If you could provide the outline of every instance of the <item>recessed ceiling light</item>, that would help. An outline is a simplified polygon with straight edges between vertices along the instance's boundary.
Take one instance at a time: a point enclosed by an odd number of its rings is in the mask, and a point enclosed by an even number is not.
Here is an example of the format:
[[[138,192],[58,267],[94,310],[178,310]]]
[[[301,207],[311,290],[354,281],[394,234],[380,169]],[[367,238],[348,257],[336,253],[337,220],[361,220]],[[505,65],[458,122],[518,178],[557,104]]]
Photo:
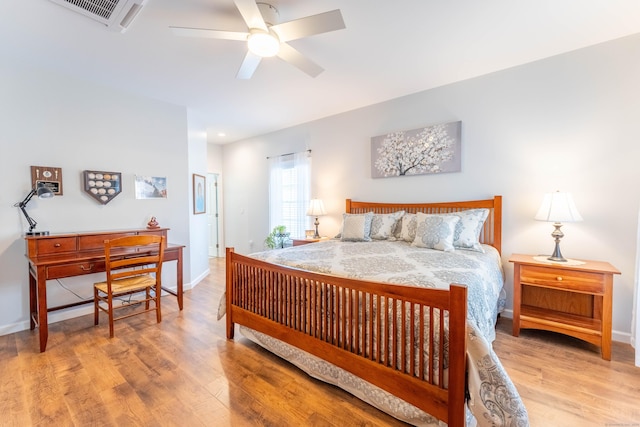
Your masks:
[[[220,132],[216,135],[220,137],[225,137],[226,135],[226,133],[222,132]]]

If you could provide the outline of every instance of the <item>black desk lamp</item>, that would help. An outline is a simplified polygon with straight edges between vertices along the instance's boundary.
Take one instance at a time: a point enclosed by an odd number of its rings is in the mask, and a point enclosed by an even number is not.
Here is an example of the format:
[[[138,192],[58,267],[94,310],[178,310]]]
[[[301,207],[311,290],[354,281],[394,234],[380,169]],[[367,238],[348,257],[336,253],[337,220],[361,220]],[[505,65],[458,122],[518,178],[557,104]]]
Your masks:
[[[27,205],[34,195],[38,195],[38,198],[45,199],[55,196],[51,189],[44,184],[39,181],[36,186],[30,191],[23,201],[18,203],[14,204],[15,207],[19,207],[23,213],[26,219],[29,224],[29,230],[24,234],[32,236],[37,235],[47,235],[50,233],[47,231],[34,231],[37,223],[34,219],[29,216],[26,210]]]

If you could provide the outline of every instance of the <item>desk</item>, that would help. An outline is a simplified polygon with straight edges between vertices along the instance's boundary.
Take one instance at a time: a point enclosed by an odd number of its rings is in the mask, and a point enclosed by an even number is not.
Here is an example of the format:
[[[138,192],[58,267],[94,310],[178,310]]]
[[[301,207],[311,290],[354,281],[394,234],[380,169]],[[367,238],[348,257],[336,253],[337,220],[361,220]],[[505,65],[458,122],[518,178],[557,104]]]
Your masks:
[[[25,236],[26,244],[26,255],[29,265],[30,319],[30,330],[39,326],[40,352],[45,352],[48,338],[48,312],[94,302],[93,300],[85,301],[53,307],[49,307],[47,303],[47,280],[104,272],[105,268],[104,241],[113,238],[131,235],[151,234],[165,236],[165,242],[168,228],[159,228],[155,229],[145,229],[106,231],[38,236]],[[163,287],[163,290],[177,297],[179,309],[183,309],[183,245],[167,244],[164,254],[164,261],[177,261],[177,292]]]

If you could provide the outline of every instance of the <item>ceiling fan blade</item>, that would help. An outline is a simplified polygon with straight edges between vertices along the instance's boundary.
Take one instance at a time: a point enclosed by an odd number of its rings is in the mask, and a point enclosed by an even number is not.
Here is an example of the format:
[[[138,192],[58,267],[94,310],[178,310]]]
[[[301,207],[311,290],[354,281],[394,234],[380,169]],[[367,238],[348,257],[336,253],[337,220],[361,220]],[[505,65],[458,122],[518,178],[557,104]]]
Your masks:
[[[285,43],[281,43],[279,52],[278,52],[277,56],[298,68],[312,77],[315,77],[324,71],[324,69],[306,57],[289,45]]]
[[[235,0],[235,4],[247,25],[249,29],[258,28],[268,32],[267,26],[257,5],[255,0]]]
[[[263,58],[248,51],[239,70],[238,71],[236,77],[238,79],[250,79],[254,73],[261,61],[261,59]]]
[[[284,42],[318,34],[329,32],[346,28],[340,10],[335,10],[310,16],[287,22],[275,25],[271,27],[278,35],[280,40]]]
[[[189,28],[183,27],[169,27],[174,34],[178,36],[221,39],[228,40],[246,41],[249,33],[243,32],[239,32],[223,31],[208,29]]]

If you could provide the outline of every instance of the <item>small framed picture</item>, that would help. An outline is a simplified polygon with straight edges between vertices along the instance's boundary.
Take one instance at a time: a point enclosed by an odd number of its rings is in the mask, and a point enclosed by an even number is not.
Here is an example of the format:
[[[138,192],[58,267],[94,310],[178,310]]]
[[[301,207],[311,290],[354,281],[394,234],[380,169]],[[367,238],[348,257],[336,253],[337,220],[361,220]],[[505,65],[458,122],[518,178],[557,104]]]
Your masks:
[[[202,214],[206,213],[206,179],[204,175],[193,174],[193,208],[194,214]]]
[[[136,175],[135,178],[135,199],[150,199],[167,198],[167,177],[160,177]]]
[[[315,231],[313,230],[305,230],[305,237],[306,239],[310,239],[314,237]]]

